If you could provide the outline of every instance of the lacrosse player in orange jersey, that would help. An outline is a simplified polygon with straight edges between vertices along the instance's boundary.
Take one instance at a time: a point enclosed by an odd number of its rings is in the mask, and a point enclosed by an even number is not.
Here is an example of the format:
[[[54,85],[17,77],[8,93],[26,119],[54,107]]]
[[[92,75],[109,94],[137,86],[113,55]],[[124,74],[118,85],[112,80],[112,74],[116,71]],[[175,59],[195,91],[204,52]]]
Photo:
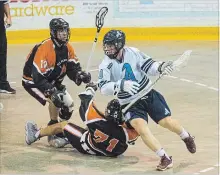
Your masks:
[[[23,71],[22,85],[26,91],[43,105],[49,102],[49,106],[50,122],[47,124],[50,125],[58,122],[58,119],[63,120],[69,120],[72,114],[74,105],[73,100],[62,83],[63,80],[66,75],[79,86],[82,82],[85,83],[89,83],[91,79],[91,74],[83,71],[73,48],[69,42],[70,34],[70,30],[69,25],[64,19],[60,18],[55,18],[50,21],[50,35],[51,37],[38,44],[32,49],[27,58]],[[48,142],[52,145],[53,142],[49,142],[54,139],[50,137]],[[54,136],[55,138],[60,139],[63,144],[66,141]],[[62,144],[58,146],[62,148]]]
[[[81,103],[79,111],[81,119],[88,128],[87,130],[67,121],[62,122],[42,128],[38,129],[37,125],[32,121],[28,121],[25,126],[26,130],[26,144],[30,145],[35,142],[42,137],[51,135],[59,133],[64,133],[71,145],[75,148],[81,153],[93,155],[102,156],[115,157],[124,153],[127,149],[129,144],[134,144],[139,135],[134,129],[129,129],[124,122],[122,114],[121,107],[118,100],[114,99],[109,102],[106,108],[105,114],[100,111],[96,106],[94,102],[93,98],[97,89],[96,85],[92,83],[89,83],[86,88],[86,91],[79,94],[80,100],[81,98]]]

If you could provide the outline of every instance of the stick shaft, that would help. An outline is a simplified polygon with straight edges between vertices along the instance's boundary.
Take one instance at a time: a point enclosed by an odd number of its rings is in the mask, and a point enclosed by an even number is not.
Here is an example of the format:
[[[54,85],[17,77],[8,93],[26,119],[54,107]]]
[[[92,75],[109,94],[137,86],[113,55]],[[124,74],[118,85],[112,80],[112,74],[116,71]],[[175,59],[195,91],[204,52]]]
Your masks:
[[[140,92],[139,93],[138,97],[133,100],[123,109],[122,110],[123,114],[124,113],[135,103],[149,92],[155,85],[158,81],[159,80],[165,75],[163,74],[161,74],[148,88],[144,89]],[[175,62],[174,60],[174,69],[178,67],[182,64],[187,62],[189,58],[192,51],[190,50],[185,51]]]
[[[90,65],[91,59],[94,53],[98,38],[99,34],[99,32],[96,32],[96,34],[93,44],[91,52],[87,63],[86,72],[89,72]]]

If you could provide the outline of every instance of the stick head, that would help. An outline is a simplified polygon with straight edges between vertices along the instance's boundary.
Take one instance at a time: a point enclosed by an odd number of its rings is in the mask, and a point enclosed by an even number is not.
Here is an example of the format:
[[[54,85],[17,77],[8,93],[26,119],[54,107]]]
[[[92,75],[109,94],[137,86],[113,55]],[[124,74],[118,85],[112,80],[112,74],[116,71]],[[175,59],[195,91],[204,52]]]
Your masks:
[[[178,59],[173,62],[173,69],[176,70],[180,70],[180,68],[182,68],[186,66],[190,58],[190,56],[192,52],[192,50],[188,50],[184,52]]]
[[[99,11],[96,16],[96,20],[95,23],[96,21],[97,32],[99,32],[103,26],[104,24],[104,19],[108,11],[108,8],[106,7],[102,7]]]

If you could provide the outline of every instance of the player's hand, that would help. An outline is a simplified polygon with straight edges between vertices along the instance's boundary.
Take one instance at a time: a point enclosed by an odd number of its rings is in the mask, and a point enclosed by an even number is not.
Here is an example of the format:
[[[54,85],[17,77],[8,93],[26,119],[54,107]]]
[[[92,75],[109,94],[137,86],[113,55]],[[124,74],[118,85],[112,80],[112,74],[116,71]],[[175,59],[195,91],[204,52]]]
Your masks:
[[[86,85],[86,89],[89,88],[91,88],[95,91],[97,91],[98,88],[96,83],[92,82],[91,82]]]
[[[78,86],[81,85],[82,81],[84,83],[89,83],[91,80],[91,74],[89,72],[87,73],[84,71],[79,71],[76,76],[76,83]]]
[[[64,106],[63,97],[65,94],[65,92],[57,90],[58,91],[53,92],[50,97],[50,98],[54,105],[58,108],[63,108]]]
[[[65,92],[63,91],[57,90],[57,88],[55,87],[50,89],[49,89],[44,92],[45,97],[49,98],[52,102],[57,108],[62,108],[64,105],[63,99],[63,95],[65,95]]]
[[[172,73],[173,69],[173,61],[169,61],[167,62],[163,62],[158,68],[158,72],[159,70],[160,74],[169,75]]]
[[[6,16],[5,23],[6,28],[7,28],[11,27],[12,23],[11,17],[7,18]]]
[[[139,86],[140,86],[137,82],[129,80],[124,80],[124,78],[121,82],[121,85],[120,86],[122,91],[125,91],[132,95],[136,94],[138,92],[139,88]]]

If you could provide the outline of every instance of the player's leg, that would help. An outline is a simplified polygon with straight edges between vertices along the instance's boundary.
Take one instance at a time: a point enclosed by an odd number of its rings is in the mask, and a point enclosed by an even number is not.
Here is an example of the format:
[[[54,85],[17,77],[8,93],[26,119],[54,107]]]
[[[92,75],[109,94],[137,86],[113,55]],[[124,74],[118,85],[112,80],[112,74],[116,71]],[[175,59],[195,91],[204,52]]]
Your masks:
[[[83,148],[84,141],[83,136],[84,138],[87,130],[76,125],[72,123],[69,123],[63,127],[63,130],[65,135],[68,139],[68,140],[73,147],[77,149],[80,153],[86,154],[90,154],[91,153],[87,150]]]
[[[68,144],[67,140],[63,134],[64,133],[57,133],[59,134],[53,135],[48,136],[48,141],[49,145],[54,147],[59,148],[63,147]],[[49,121],[48,126],[55,124],[59,122],[58,120],[59,112],[62,109],[57,108],[52,102],[51,100],[47,99],[47,100],[49,103],[48,109],[49,109],[50,118],[51,120]]]
[[[22,79],[22,84],[25,90],[34,98],[44,106],[46,105],[47,100],[44,94],[38,89],[32,85],[27,83],[23,80]]]
[[[73,111],[73,101],[69,93],[65,90],[64,95],[61,97],[64,99],[62,99],[64,103],[64,107],[60,109],[61,108],[57,108],[48,98],[49,106],[50,120],[51,121],[47,124],[50,125],[57,123],[61,121],[66,121],[70,119],[72,115]],[[51,136],[48,136],[48,142],[50,145],[51,146],[55,147],[60,146],[58,147],[63,147],[67,144],[66,141],[65,137],[62,133]],[[58,143],[60,144],[57,144]]]
[[[25,83],[24,79],[22,82],[22,84],[23,86],[26,91],[39,102],[44,106],[45,106],[47,101],[49,104],[48,108],[50,117],[50,121],[49,121],[48,125],[52,125],[53,124],[58,123],[58,117],[59,111],[60,109],[54,106],[54,104],[48,99],[45,96],[40,90],[33,85]],[[64,135],[62,133],[55,136],[56,135],[48,137],[48,144],[49,142],[50,146],[57,147],[64,147],[67,143],[66,139],[61,137]],[[61,143],[58,145],[54,145],[54,143],[56,143],[55,139],[59,140],[56,142]]]
[[[0,93],[16,94],[16,90],[12,88],[11,87],[8,81],[7,80],[7,39],[5,29],[4,31],[0,31],[0,42],[1,40],[0,45]]]
[[[158,170],[166,170],[167,168],[171,168],[173,165],[171,157],[168,156],[168,155],[162,147],[158,140],[157,140],[151,132],[148,126],[147,119],[147,113],[145,108],[146,108],[144,100],[139,100],[138,102],[131,107],[128,111],[125,116],[125,119],[129,127],[129,124],[136,130],[141,137],[144,143],[161,158],[160,164],[157,167]]]
[[[25,126],[26,134],[26,143],[29,145],[33,143],[42,137],[47,136],[51,136],[57,134],[63,133],[63,128],[66,124],[67,126],[67,121],[62,122],[51,125],[44,128],[40,128],[40,130],[37,126],[36,123],[32,121],[28,121]]]
[[[161,126],[175,133],[180,136],[183,141],[184,141],[189,152],[194,153],[196,152],[196,146],[194,140],[194,139],[180,124],[176,119],[171,118],[171,113],[169,108],[163,96],[158,92],[154,90],[153,89],[152,96],[153,99],[151,104],[148,105],[152,106],[149,108],[154,110],[149,110],[149,114],[153,120]]]

